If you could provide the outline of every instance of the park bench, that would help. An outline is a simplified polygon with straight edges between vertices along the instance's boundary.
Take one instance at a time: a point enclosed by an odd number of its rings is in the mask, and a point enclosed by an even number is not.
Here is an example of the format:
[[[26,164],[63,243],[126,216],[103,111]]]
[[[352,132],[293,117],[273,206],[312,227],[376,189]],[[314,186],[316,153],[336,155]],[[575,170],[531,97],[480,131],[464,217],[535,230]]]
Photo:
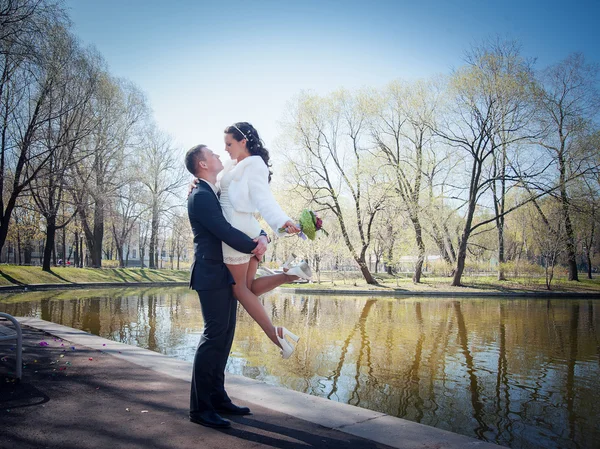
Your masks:
[[[22,375],[22,331],[19,322],[12,316],[6,313],[0,312],[0,341],[9,340],[16,340],[16,375],[17,379],[21,379]],[[10,321],[14,325],[14,329],[10,326],[4,324],[6,320]]]

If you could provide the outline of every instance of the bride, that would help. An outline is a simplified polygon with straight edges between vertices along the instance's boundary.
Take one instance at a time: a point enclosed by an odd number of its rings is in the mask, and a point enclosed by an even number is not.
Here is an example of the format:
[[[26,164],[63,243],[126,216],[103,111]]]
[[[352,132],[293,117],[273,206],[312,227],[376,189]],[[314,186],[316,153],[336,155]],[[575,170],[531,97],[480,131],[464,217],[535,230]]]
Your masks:
[[[220,188],[220,202],[224,216],[231,225],[253,238],[259,235],[261,228],[253,214],[257,210],[276,234],[281,227],[288,233],[299,233],[300,229],[283,211],[272,195],[269,186],[271,175],[269,168],[269,152],[264,146],[255,128],[247,122],[238,122],[224,130],[225,149],[231,157],[218,177]],[[283,358],[288,358],[295,349],[294,344],[298,341],[298,337],[284,327],[274,327],[258,296],[276,286],[268,279],[276,276],[265,276],[255,280],[259,260],[252,255],[239,252],[223,243],[223,258],[235,281],[233,287],[234,295],[250,315],[261,327],[265,333],[282,351]],[[310,280],[312,273],[305,261],[286,271],[286,275]]]

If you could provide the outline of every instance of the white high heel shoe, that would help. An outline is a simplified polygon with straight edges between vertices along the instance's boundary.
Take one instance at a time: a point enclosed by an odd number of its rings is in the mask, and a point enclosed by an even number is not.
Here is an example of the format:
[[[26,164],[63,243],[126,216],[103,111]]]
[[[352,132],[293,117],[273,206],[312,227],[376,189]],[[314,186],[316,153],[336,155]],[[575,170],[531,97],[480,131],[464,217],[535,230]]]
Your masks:
[[[291,253],[287,260],[286,260],[282,266],[283,269],[288,269],[291,262],[297,258],[296,254],[292,253]]]
[[[299,342],[299,337],[288,330],[284,327],[280,327],[283,337],[279,337],[279,332],[276,331],[277,338],[281,346],[281,352],[283,359],[289,358],[295,349],[295,343]],[[291,344],[286,338],[286,336],[293,340],[294,344]]]
[[[285,274],[290,275],[298,276],[298,277],[309,281],[312,280],[312,271],[307,262],[303,261],[301,263],[289,269]]]

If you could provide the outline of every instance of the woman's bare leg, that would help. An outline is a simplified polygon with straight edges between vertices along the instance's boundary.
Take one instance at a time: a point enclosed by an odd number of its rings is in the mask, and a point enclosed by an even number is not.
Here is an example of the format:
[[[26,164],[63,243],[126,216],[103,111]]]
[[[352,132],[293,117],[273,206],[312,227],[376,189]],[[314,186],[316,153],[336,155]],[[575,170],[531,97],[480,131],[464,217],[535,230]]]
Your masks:
[[[277,346],[281,347],[277,338],[276,329],[273,325],[262,304],[258,298],[248,287],[248,280],[247,280],[250,263],[236,265],[227,265],[235,281],[233,288],[234,295],[254,320],[258,323],[265,333]],[[256,266],[253,271],[256,272]]]
[[[255,277],[259,262],[257,258],[252,258],[249,263],[247,282],[248,287],[256,296],[260,296],[265,293],[271,291],[282,284],[291,282],[299,278],[296,276],[288,275],[284,273],[265,276],[255,279]]]
[[[252,257],[249,262],[248,265],[248,269],[246,278],[246,282],[247,288],[253,292],[257,297],[261,295],[259,294],[258,294],[252,289],[252,285],[255,280],[257,269],[258,269],[259,261],[256,257]]]
[[[259,262],[257,258],[253,257],[249,262],[247,277],[247,286],[257,297],[272,290],[281,285],[299,279],[298,276],[290,275],[283,273],[274,275],[262,276],[256,280],[255,278]],[[276,327],[277,334],[281,338],[283,338],[282,327]]]

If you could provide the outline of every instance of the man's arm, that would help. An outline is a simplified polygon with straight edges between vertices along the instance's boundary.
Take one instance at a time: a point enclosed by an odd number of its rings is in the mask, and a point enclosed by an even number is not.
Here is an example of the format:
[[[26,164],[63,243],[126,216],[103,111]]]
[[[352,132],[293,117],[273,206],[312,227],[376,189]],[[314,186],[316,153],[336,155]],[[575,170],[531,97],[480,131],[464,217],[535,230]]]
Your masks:
[[[217,238],[238,251],[249,254],[256,248],[257,244],[255,241],[239,230],[231,226],[224,217],[219,203],[212,193],[200,191],[195,194],[193,201],[194,218],[204,226]]]

